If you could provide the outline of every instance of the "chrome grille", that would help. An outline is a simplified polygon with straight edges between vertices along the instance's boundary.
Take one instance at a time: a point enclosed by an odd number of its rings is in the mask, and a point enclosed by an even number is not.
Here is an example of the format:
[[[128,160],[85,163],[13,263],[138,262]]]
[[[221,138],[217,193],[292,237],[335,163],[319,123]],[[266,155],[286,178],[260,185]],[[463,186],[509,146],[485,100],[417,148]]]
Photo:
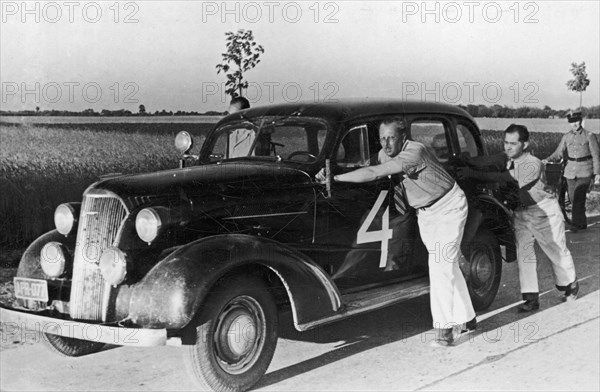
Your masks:
[[[113,244],[121,224],[127,215],[127,211],[119,199],[111,194],[97,192],[88,194],[84,197],[79,222],[73,267],[70,308],[70,316],[75,319],[96,320],[103,320],[103,304],[110,290],[100,272],[99,265],[100,256],[104,250]]]

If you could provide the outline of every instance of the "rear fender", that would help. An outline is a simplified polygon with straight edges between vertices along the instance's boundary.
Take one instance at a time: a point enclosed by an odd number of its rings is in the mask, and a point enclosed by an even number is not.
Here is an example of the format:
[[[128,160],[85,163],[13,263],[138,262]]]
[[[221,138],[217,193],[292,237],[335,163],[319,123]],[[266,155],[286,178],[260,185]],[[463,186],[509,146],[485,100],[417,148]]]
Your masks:
[[[146,275],[142,281],[131,287],[130,293],[122,298],[128,302],[128,314],[132,322],[147,328],[157,328],[180,329],[189,323],[216,282],[227,273],[241,266],[260,265],[269,268],[281,279],[291,302],[294,320],[296,327],[322,318],[339,310],[341,306],[341,296],[334,284],[321,268],[305,255],[285,245],[265,238],[236,234],[228,234],[209,237],[195,241],[175,251],[162,260]]]
[[[496,237],[499,244],[506,247],[505,262],[512,262],[516,260],[516,249],[514,233],[512,229],[512,211],[508,209],[494,197],[486,194],[479,194],[474,201],[472,208],[469,209],[469,213],[465,227],[463,243],[470,244],[479,230],[483,227],[493,233]]]

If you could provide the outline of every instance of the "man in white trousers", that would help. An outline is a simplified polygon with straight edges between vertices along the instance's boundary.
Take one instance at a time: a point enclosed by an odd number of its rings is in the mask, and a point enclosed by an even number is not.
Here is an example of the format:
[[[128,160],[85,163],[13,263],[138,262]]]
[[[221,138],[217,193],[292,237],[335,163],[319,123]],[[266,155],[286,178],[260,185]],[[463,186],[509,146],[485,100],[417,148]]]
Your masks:
[[[476,326],[475,312],[472,305],[465,280],[459,266],[459,260],[461,256],[460,246],[468,211],[466,197],[454,180],[445,170],[436,158],[423,144],[408,140],[403,119],[391,119],[381,122],[379,129],[380,142],[384,149],[390,150],[389,159],[378,165],[364,167],[351,172],[333,176],[333,181],[358,183],[372,181],[392,175],[401,174],[406,198],[410,206],[416,209],[419,228],[422,240],[429,251],[430,300],[433,325],[437,332],[433,346],[451,346],[454,340],[453,329],[466,323],[467,330],[474,330]],[[318,173],[317,178],[322,178],[324,174]]]
[[[537,260],[533,245],[536,240],[551,261],[557,289],[564,293],[564,301],[576,300],[579,288],[572,256],[566,244],[564,219],[557,200],[546,183],[543,162],[526,151],[529,144],[529,133],[526,127],[522,125],[511,124],[505,131],[504,153],[496,156],[471,159],[469,163],[476,166],[486,165],[496,158],[504,159],[507,171],[498,172],[483,172],[470,169],[460,169],[458,176],[494,181],[514,181],[518,183],[520,204],[514,211],[513,222],[517,244],[517,258],[522,299],[526,301],[518,307],[518,312],[529,312],[539,309],[539,290],[537,272]]]

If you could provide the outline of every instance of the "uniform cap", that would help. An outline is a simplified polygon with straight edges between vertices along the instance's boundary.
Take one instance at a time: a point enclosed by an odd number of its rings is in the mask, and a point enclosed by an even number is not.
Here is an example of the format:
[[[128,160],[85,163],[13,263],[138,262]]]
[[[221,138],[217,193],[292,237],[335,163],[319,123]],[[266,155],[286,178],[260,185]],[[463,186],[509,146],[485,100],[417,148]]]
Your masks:
[[[567,118],[569,123],[578,122],[582,120],[582,112],[578,110],[576,111],[571,111],[567,114]]]

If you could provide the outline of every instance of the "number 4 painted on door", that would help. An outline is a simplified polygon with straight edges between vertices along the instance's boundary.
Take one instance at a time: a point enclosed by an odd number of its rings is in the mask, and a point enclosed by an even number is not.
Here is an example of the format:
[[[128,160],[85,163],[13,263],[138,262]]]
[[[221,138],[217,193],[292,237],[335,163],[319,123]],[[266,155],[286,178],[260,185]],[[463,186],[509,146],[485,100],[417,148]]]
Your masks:
[[[389,206],[386,207],[382,217],[382,226],[381,230],[375,231],[367,231],[381,207],[385,201],[389,191],[385,190],[379,194],[378,198],[364,221],[357,234],[357,244],[360,244],[374,242],[381,242],[381,255],[379,267],[383,268],[387,265],[388,247],[389,240],[392,238],[393,232],[389,227]]]

